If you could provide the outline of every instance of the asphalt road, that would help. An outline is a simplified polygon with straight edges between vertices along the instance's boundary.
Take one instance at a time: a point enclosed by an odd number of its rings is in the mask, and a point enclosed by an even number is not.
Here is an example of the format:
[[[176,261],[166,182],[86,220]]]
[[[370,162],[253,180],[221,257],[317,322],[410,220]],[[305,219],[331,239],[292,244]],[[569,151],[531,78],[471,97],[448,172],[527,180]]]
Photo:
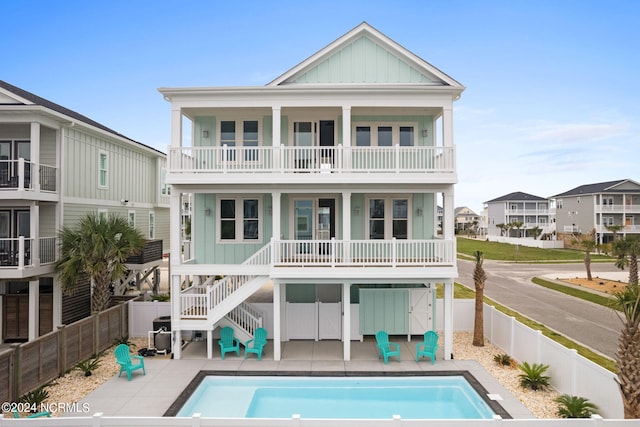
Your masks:
[[[491,299],[540,323],[583,345],[614,359],[617,347],[617,343],[622,324],[616,313],[611,309],[554,291],[542,287],[531,282],[531,278],[549,275],[554,279],[556,273],[560,276],[568,277],[575,276],[585,277],[586,273],[583,264],[526,264],[508,263],[485,260],[484,267],[487,277],[484,294]],[[474,289],[473,275],[474,262],[458,259],[459,277],[456,281]],[[607,278],[606,272],[620,272],[612,263],[592,263],[592,275]],[[577,273],[566,276],[573,271]]]

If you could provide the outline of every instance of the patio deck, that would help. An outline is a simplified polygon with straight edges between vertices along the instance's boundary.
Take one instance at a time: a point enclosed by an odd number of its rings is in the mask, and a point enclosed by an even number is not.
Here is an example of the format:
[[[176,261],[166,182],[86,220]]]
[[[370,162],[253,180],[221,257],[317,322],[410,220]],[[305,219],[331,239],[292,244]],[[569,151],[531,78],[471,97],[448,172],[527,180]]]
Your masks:
[[[206,359],[205,341],[191,342],[183,349],[182,360],[174,360],[164,357],[145,357],[146,376],[134,373],[132,381],[127,381],[126,376],[112,378],[79,402],[79,412],[66,413],[65,416],[85,416],[100,412],[107,416],[162,416],[189,384],[199,371],[244,371],[273,373],[282,372],[293,372],[302,376],[322,372],[365,372],[375,374],[436,372],[441,371],[468,371],[481,383],[488,393],[500,395],[504,399],[498,402],[515,419],[533,419],[531,412],[525,407],[478,363],[470,360],[437,360],[433,366],[427,358],[415,363],[415,341],[393,340],[401,345],[401,363],[392,357],[387,365],[378,359],[374,341],[352,342],[350,362],[342,360],[342,343],[338,341],[291,341],[283,344],[282,359],[274,362],[271,342],[267,345],[261,362],[252,355],[245,361],[243,353],[239,358],[229,352],[222,361],[216,347],[213,360]]]

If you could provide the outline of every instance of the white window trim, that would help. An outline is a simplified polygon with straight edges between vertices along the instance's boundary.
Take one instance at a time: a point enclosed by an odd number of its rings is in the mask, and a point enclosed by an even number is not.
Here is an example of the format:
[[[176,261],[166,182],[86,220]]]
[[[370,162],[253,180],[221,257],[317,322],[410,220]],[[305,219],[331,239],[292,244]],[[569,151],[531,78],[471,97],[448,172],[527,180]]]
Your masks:
[[[103,189],[107,189],[109,181],[109,156],[107,151],[103,150],[99,150],[98,155],[98,188]],[[101,158],[104,154],[105,160],[105,170],[104,168],[105,176],[105,181],[102,185],[101,178],[101,173],[104,169],[101,169]]]
[[[156,225],[155,221],[156,217],[155,215],[155,211],[150,211],[148,215],[149,222],[148,225],[148,231],[149,239],[155,239],[155,235]]]
[[[352,145],[356,148],[356,129],[359,127],[370,127],[370,136],[371,138],[369,147],[378,147],[378,136],[377,127],[392,127],[392,146],[400,145],[400,128],[409,126],[414,128],[413,137],[413,145],[414,147],[419,145],[418,132],[418,122],[356,122],[352,124]],[[357,148],[364,148],[367,146],[360,146]]]
[[[217,117],[216,133],[217,132],[216,138],[218,146],[222,147],[221,130],[222,122],[228,122],[232,121],[235,122],[235,147],[244,147],[244,122],[251,121],[256,121],[258,124],[258,147],[262,146],[263,142],[262,133],[262,119],[257,117],[238,118],[236,117]],[[250,148],[254,148],[252,145]]]
[[[229,196],[231,197],[222,196],[218,197],[216,201],[216,242],[222,244],[236,244],[240,243],[245,244],[258,244],[263,242],[263,229],[264,225],[263,204],[263,197],[260,195],[245,195],[240,197]],[[220,201],[222,200],[235,200],[236,210],[235,208],[236,216],[235,220],[236,226],[236,235],[235,239],[221,239],[221,214]],[[258,200],[258,239],[244,239],[244,215],[242,203],[245,200]]]
[[[384,240],[391,240],[393,237],[393,200],[407,200],[407,240],[412,240],[412,221],[413,217],[412,210],[412,199],[410,195],[397,194],[393,195],[373,195],[365,197],[365,239],[369,241],[371,232],[370,227],[370,212],[369,208],[371,200],[378,199],[383,199],[385,202],[385,210],[384,219],[385,229],[384,233],[385,235]]]
[[[108,218],[108,210],[104,209],[98,209],[97,212],[98,218],[104,218],[104,219]]]
[[[127,218],[128,224],[134,228],[135,228],[136,222],[136,218],[135,211],[133,210],[129,210],[127,214]],[[132,216],[133,214],[133,225],[131,222]]]

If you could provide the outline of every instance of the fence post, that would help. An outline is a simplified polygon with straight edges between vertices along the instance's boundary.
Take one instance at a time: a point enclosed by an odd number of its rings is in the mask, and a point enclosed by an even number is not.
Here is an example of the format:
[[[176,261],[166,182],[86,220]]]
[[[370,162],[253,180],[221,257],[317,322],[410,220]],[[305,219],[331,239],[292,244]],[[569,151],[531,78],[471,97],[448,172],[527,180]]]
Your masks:
[[[542,331],[538,330],[535,332],[537,332],[536,337],[537,335],[536,344],[536,363],[541,363],[542,357],[542,344],[544,336],[543,337]]]
[[[94,343],[93,354],[95,355],[99,353],[100,352],[99,347],[99,341],[100,337],[99,332],[99,313],[96,313],[91,316],[93,333],[94,339]]]
[[[20,372],[20,344],[11,344],[11,348],[14,350],[13,355],[13,370],[12,374],[13,380],[12,388],[10,391],[11,402],[17,402],[20,396],[19,393],[21,381]]]
[[[120,323],[119,327],[120,333],[120,338],[127,336],[128,338],[128,325],[126,321],[126,309],[128,308],[129,302],[130,301],[121,301],[119,306],[120,308]]]
[[[571,386],[572,394],[575,394],[574,395],[578,393],[577,388],[577,363],[578,357],[579,355],[577,350],[575,349],[569,349],[571,356],[571,360],[570,358],[571,364]]]
[[[58,336],[59,346],[58,344],[59,363],[58,370],[59,376],[63,376],[66,371],[67,367],[66,368],[67,360],[67,345],[66,347],[67,337],[65,325],[58,325]]]

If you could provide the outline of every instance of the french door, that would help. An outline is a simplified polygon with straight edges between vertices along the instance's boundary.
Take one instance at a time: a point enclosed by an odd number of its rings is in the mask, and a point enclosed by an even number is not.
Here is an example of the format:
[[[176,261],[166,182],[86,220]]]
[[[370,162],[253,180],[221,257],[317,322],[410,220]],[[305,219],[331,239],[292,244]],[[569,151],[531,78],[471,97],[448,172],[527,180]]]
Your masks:
[[[294,200],[293,235],[295,240],[304,240],[327,241],[326,243],[319,242],[314,245],[302,243],[298,244],[297,253],[315,253],[321,255],[330,255],[330,242],[331,238],[335,237],[335,199],[331,198],[319,198],[317,199],[298,199]]]
[[[297,121],[293,122],[293,145],[297,148],[295,158],[295,167],[298,169],[312,169],[321,170],[324,168],[330,169],[334,163],[335,129],[335,124],[333,120],[321,120],[317,121]],[[318,151],[315,147],[324,147]]]

